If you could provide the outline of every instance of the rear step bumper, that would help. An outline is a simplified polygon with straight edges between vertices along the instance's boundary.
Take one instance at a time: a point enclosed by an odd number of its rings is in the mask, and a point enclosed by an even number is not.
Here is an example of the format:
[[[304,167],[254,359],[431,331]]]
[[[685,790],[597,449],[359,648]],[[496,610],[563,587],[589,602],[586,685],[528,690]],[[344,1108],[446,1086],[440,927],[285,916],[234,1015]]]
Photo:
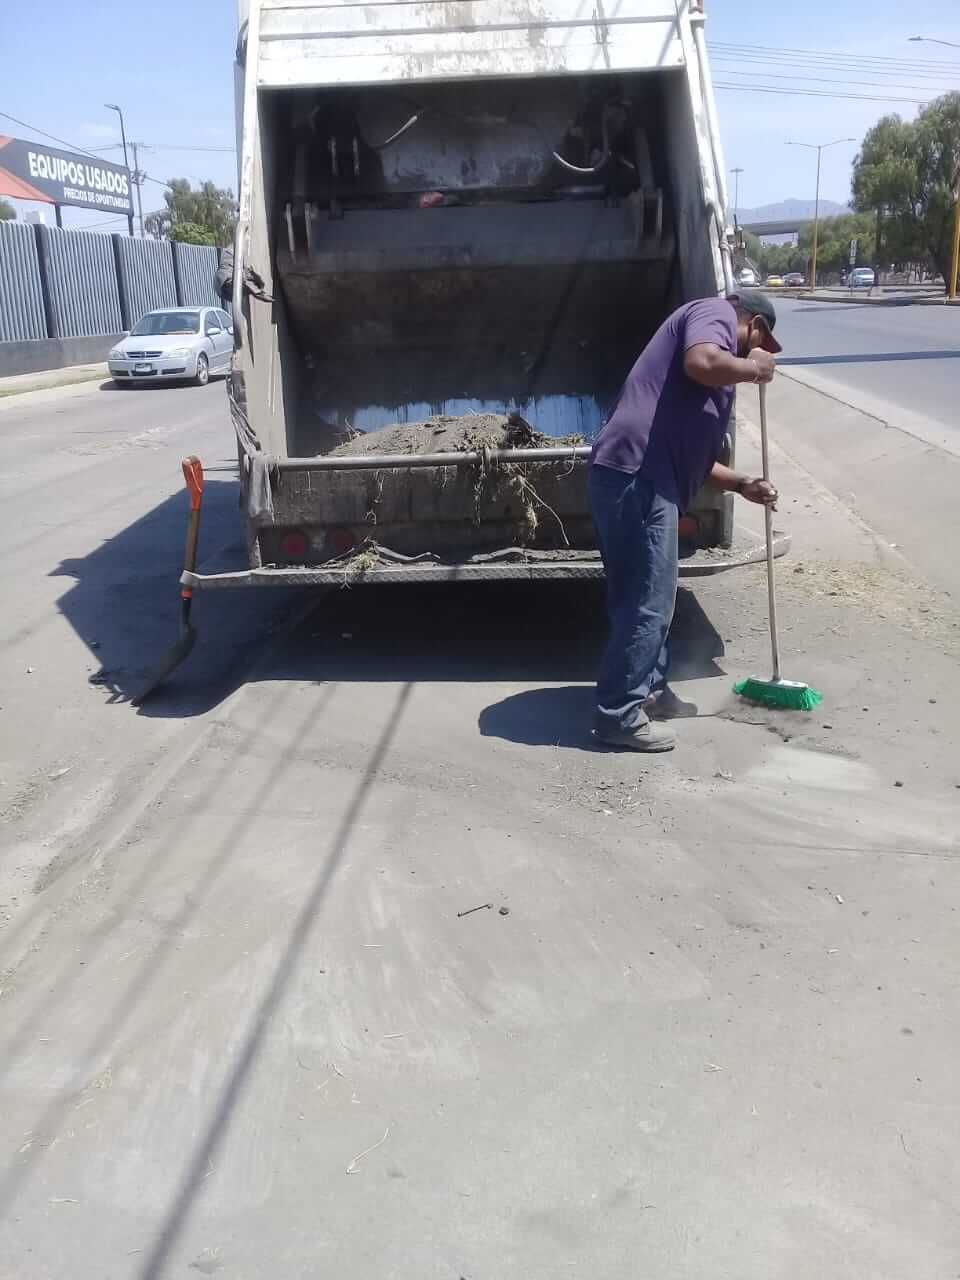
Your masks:
[[[479,581],[600,579],[603,575],[602,563],[597,552],[518,553],[512,559],[476,558],[456,563],[385,563],[352,570],[350,560],[314,567],[274,567],[234,569],[211,564],[207,573],[182,573],[181,585],[197,590],[255,587],[327,586],[350,586],[373,583],[406,583]],[[680,557],[680,578],[706,577],[765,561],[765,545],[763,539],[743,530],[736,536],[732,547],[701,550]],[[789,535],[775,534],[774,555],[780,557],[787,553],[792,542]]]

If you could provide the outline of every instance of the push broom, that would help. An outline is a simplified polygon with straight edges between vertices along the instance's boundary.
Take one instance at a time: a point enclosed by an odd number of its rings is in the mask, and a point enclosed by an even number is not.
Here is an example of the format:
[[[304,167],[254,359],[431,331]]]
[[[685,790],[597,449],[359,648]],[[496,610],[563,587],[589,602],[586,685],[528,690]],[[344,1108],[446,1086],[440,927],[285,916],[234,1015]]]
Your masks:
[[[781,672],[775,587],[775,567],[773,537],[773,514],[771,505],[764,506],[770,636],[772,653],[772,677],[769,681],[751,677],[737,682],[734,686],[735,693],[754,702],[772,707],[793,710],[811,710],[822,702],[822,695],[804,683],[783,679]],[[763,480],[770,481],[766,403],[766,384],[759,386],[762,466]]]

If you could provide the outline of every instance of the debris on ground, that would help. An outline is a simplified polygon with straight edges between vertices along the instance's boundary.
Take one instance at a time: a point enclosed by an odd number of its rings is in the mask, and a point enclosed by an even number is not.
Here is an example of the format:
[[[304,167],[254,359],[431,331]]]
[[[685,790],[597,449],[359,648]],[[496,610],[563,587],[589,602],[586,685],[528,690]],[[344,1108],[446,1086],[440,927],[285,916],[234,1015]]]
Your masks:
[[[390,1127],[388,1126],[382,1138],[377,1142],[360,1153],[351,1160],[345,1171],[347,1175],[355,1174],[359,1172],[358,1163],[366,1156],[378,1148],[383,1145],[389,1135]]]

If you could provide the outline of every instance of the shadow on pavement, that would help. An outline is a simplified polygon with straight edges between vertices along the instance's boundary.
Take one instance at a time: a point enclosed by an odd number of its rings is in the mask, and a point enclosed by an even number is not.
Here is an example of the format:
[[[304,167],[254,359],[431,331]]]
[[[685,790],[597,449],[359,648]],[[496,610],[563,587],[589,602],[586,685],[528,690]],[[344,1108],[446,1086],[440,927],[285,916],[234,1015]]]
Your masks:
[[[145,678],[177,637],[179,586],[188,509],[186,493],[177,493],[100,545],[88,556],[61,562],[50,575],[73,580],[58,601],[58,607],[100,665],[90,682],[108,689],[114,702],[126,701],[140,690]],[[193,655],[157,697],[144,706],[143,715],[180,718],[201,714],[217,704],[237,687],[259,645],[293,606],[302,607],[305,597],[283,589],[264,593],[229,592],[211,593],[194,603],[194,618],[200,634]],[[236,482],[208,480],[204,496],[200,556],[236,540],[240,529]]]
[[[594,692],[592,684],[586,685],[531,689],[510,696],[484,709],[479,718],[481,736],[500,738],[523,745],[561,747],[596,750],[590,735],[594,711]],[[691,679],[725,675],[715,660],[724,654],[723,641],[691,590],[680,587],[671,635],[672,657],[671,675],[676,679]],[[592,681],[601,649],[598,643],[590,672],[582,678]]]
[[[116,381],[110,377],[99,384],[98,390],[103,392],[142,391],[147,390],[155,392],[165,389],[174,390],[196,386],[192,379],[188,378],[174,379],[165,379],[154,381],[145,379],[126,381]],[[211,373],[207,385],[217,382],[226,381],[227,375],[219,373]]]
[[[338,588],[271,588],[199,592],[194,602],[192,619],[198,638],[190,657],[143,706],[140,714],[160,718],[187,718],[211,710],[248,678],[326,682],[476,681],[592,683],[605,637],[604,589],[602,581],[516,582],[358,586]],[[64,561],[51,574],[73,580],[58,601],[60,609],[100,666],[90,682],[108,689],[113,702],[133,698],[176,639],[187,498],[179,492],[81,558]],[[674,674],[710,675],[723,645],[689,589],[680,588],[674,631]],[[236,542],[240,529],[236,483],[210,479],[204,494],[200,562]],[[267,643],[280,629],[290,632],[272,653]]]

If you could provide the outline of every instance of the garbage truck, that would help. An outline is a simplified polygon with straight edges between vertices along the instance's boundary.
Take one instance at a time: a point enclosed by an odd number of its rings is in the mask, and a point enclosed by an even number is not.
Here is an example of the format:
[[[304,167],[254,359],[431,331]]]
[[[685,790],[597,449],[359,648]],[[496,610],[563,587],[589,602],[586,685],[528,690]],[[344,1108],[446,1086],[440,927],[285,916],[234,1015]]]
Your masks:
[[[235,352],[227,393],[238,446],[245,557],[242,564],[186,566],[183,589],[344,582],[596,577],[603,574],[586,501],[589,446],[626,372],[667,313],[690,298],[722,294],[734,287],[723,165],[700,0],[371,0],[370,3],[240,0],[236,77],[239,150],[239,216],[233,255],[232,300]],[[705,490],[682,519],[681,573],[710,574],[763,557],[762,541],[733,529],[732,498]]]

